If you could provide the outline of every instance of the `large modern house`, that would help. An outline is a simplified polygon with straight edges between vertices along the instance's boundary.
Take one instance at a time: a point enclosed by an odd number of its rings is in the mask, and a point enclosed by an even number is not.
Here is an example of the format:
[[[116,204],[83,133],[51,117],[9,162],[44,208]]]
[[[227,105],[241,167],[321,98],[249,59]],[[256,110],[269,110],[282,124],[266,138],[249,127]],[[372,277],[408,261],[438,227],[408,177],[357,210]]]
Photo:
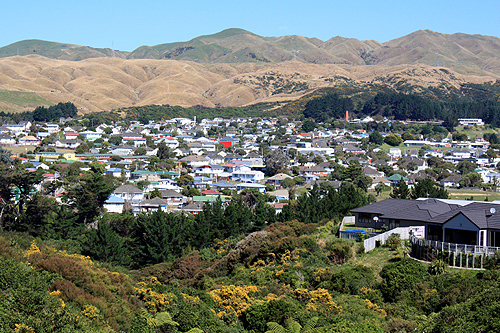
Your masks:
[[[424,230],[423,237],[427,240],[472,245],[500,247],[500,202],[479,202],[460,200],[436,199],[419,199],[415,200],[393,199],[388,199],[351,210],[355,215],[355,226],[380,229],[384,228],[391,229],[398,227],[420,227]]]

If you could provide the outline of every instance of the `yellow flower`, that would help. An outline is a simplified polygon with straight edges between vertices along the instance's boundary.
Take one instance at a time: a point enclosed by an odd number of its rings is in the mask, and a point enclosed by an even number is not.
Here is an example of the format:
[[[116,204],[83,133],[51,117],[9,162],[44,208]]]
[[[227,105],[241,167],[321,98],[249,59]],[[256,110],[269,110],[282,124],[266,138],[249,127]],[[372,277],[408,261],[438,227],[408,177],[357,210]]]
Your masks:
[[[14,333],[35,333],[35,330],[31,327],[24,324],[15,324],[15,326]]]

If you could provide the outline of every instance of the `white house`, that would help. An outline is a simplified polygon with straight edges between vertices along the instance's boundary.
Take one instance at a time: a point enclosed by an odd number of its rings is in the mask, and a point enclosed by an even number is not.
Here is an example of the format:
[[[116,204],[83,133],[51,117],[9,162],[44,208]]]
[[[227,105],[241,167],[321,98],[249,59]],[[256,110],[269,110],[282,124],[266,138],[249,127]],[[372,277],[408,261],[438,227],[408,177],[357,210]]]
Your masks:
[[[232,180],[235,181],[248,182],[252,183],[256,183],[262,180],[264,180],[264,173],[260,171],[251,170],[249,167],[242,167],[232,172]]]
[[[110,195],[103,205],[107,212],[114,213],[121,213],[123,212],[123,208],[125,201],[124,199],[115,195]]]

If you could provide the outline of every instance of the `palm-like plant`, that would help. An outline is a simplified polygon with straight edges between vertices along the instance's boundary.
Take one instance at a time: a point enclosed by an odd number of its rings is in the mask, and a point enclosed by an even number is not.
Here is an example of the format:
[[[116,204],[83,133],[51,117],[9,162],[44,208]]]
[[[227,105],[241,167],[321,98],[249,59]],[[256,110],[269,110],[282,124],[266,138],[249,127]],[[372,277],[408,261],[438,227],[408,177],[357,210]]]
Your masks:
[[[313,333],[317,331],[315,328],[319,317],[314,317],[307,321],[303,328],[297,321],[290,318],[286,320],[286,328],[279,324],[275,322],[267,322],[268,330],[264,333]]]
[[[145,319],[148,325],[153,327],[156,328],[160,327],[164,325],[178,326],[179,324],[177,322],[173,321],[171,316],[167,311],[161,312],[155,315],[150,314],[147,310],[143,308],[141,316]]]

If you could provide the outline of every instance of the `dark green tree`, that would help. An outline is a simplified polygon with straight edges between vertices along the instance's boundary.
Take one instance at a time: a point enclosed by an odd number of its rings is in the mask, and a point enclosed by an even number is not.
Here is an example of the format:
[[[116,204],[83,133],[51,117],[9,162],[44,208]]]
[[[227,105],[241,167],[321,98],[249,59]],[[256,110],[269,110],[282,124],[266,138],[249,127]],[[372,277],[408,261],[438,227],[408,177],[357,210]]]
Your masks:
[[[108,221],[102,219],[98,222],[97,229],[90,228],[86,234],[86,238],[83,244],[84,253],[91,256],[96,259],[110,263],[127,266],[130,264],[130,253],[126,246],[125,240],[117,234]]]
[[[409,189],[408,186],[404,180],[400,180],[396,186],[393,189],[390,195],[391,198],[405,199],[409,199],[411,194]]]
[[[102,211],[103,204],[115,188],[117,180],[113,177],[108,175],[103,176],[97,165],[91,165],[91,169],[83,174],[76,185],[70,185],[64,197],[66,203],[74,208],[78,217],[78,221],[83,224],[91,223]]]
[[[469,173],[474,172],[477,166],[473,163],[469,161],[460,161],[455,169],[463,175],[467,175]]]
[[[373,131],[369,136],[369,142],[377,145],[381,145],[384,143],[384,139],[382,135],[377,131]]]
[[[285,168],[289,161],[289,159],[287,155],[280,149],[276,149],[271,151],[264,157],[264,163],[266,167],[265,171],[266,175],[271,176],[275,175],[278,171]]]
[[[434,180],[430,178],[425,179],[418,179],[411,191],[410,197],[411,199],[424,198],[437,198],[448,199],[449,195],[447,190],[443,187],[436,184]]]
[[[397,300],[404,291],[412,290],[417,283],[423,282],[423,280],[429,276],[426,268],[422,263],[409,259],[405,259],[398,262],[385,265],[379,275],[383,278],[380,288],[386,300],[393,302]]]
[[[303,122],[302,126],[302,130],[307,133],[310,132],[311,132],[316,128],[316,124],[312,121],[308,119],[307,119]]]

